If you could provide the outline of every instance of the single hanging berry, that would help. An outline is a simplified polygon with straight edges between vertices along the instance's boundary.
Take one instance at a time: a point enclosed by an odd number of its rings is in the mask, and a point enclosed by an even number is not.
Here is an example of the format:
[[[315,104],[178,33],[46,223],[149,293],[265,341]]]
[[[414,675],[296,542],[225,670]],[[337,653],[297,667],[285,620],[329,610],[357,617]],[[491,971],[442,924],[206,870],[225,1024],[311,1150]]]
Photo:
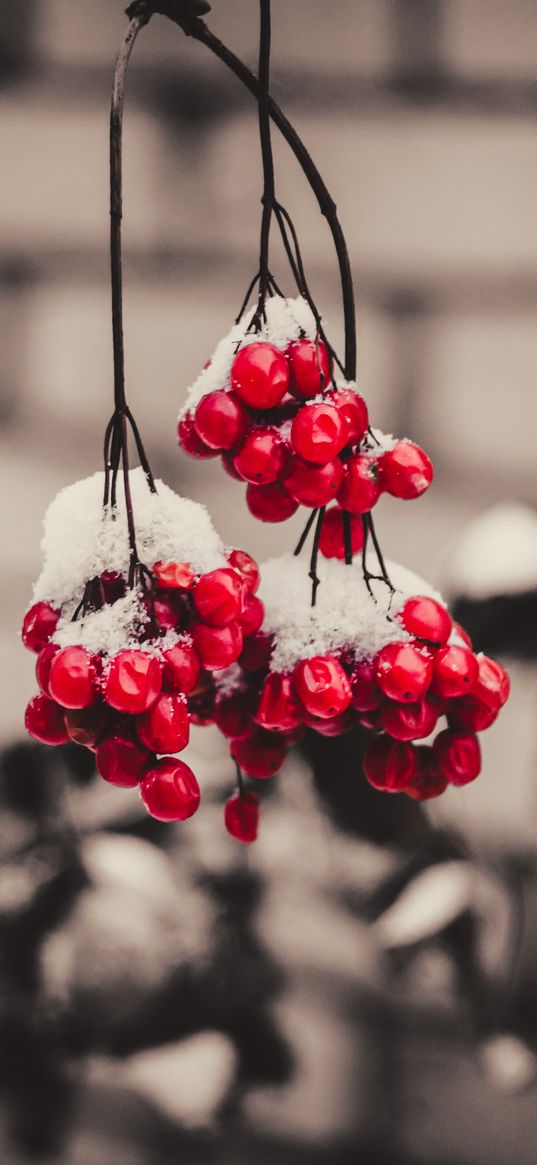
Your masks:
[[[230,796],[226,802],[224,816],[226,829],[233,838],[245,844],[249,844],[256,840],[258,835],[259,819],[259,799],[255,793],[246,790],[242,792],[238,791]]]

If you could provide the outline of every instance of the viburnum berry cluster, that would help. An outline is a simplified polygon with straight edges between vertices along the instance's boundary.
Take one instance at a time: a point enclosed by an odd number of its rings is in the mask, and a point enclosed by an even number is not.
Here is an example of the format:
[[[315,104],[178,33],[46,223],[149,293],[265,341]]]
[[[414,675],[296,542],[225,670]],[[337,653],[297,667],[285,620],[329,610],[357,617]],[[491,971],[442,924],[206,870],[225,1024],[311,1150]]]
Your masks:
[[[97,474],[62,491],[50,506],[45,519],[44,566],[22,628],[23,644],[37,654],[36,674],[40,692],[28,704],[25,720],[27,729],[36,740],[53,746],[71,741],[95,751],[97,770],[106,781],[121,787],[138,787],[147,810],[161,821],[184,820],[197,810],[201,795],[195,774],[177,755],[188,745],[190,723],[206,723],[213,700],[214,674],[239,659],[245,639],[259,629],[265,611],[254,594],[260,574],[252,557],[241,550],[225,551],[204,507],[179,497],[158,481],[157,492],[149,492],[141,469],[130,473],[131,500],[136,504],[138,543],[151,566],[138,569],[133,585],[129,585],[129,552],[124,503],[102,513],[99,509],[105,474]]]
[[[321,336],[313,311],[305,298],[288,299],[275,295],[266,300],[263,322],[258,324],[254,309],[217,345],[217,349],[190,390],[178,422],[179,445],[191,456],[202,459],[220,456],[229,475],[247,484],[246,501],[251,513],[265,523],[288,520],[300,506],[316,509],[335,501],[340,509],[354,516],[371,512],[383,492],[407,500],[419,497],[428,489],[433,477],[433,467],[425,452],[410,440],[398,440],[370,428],[367,405],[354,384],[334,376],[333,354]],[[252,331],[252,320],[257,322],[257,329]]]
[[[503,666],[481,653],[475,654],[464,630],[454,623],[440,595],[419,578],[395,563],[387,564],[394,589],[390,593],[380,578],[372,595],[360,570],[335,561],[318,564],[321,585],[316,607],[308,605],[308,580],[297,557],[287,555],[271,560],[261,568],[260,595],[265,607],[264,627],[247,643],[238,664],[216,678],[215,722],[230,742],[231,753],[245,773],[255,778],[269,778],[281,769],[289,745],[296,742],[309,728],[324,736],[338,736],[359,725],[373,734],[365,753],[364,775],[375,788],[386,792],[403,792],[420,801],[440,795],[449,785],[465,785],[477,777],[481,766],[478,732],[492,725],[509,694],[509,681]]]

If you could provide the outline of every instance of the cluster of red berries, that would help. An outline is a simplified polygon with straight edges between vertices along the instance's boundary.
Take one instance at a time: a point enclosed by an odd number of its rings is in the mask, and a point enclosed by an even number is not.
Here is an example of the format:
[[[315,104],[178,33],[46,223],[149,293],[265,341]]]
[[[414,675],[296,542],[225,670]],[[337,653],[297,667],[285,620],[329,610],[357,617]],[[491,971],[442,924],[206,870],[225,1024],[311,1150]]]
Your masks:
[[[235,549],[228,554],[227,565],[198,576],[188,563],[156,562],[151,570],[152,585],[140,593],[136,639],[112,654],[89,650],[80,643],[63,646],[55,640],[62,613],[45,601],[34,603],[23,620],[22,637],[26,647],[37,654],[36,672],[40,693],[29,702],[24,719],[28,732],[38,741],[55,746],[71,741],[95,751],[97,770],[106,781],[121,787],[138,787],[148,812],[161,821],[185,820],[197,810],[201,796],[197,780],[189,766],[174,756],[188,745],[190,723],[209,723],[212,717],[214,672],[237,661],[246,640],[261,627],[264,607],[255,594],[260,577],[256,562],[246,553]],[[106,572],[85,586],[86,611],[94,612],[113,605],[126,594],[126,582],[119,573]],[[228,830],[236,837],[243,817],[249,841],[253,823],[251,796],[244,794],[243,803],[234,795],[226,806],[225,816]]]
[[[370,432],[367,405],[352,385],[334,383],[331,356],[322,339],[293,339],[284,351],[268,341],[254,341],[239,349],[233,360],[227,384],[205,394],[179,421],[178,434],[182,449],[196,458],[222,457],[223,465],[232,477],[247,483],[246,501],[251,513],[261,521],[276,522],[290,518],[300,505],[316,509],[333,501],[353,516],[371,511],[383,491],[401,499],[416,499],[428,489],[433,477],[433,466],[422,448],[407,440],[395,441],[391,448],[381,449]]]
[[[480,770],[480,748],[476,733],[492,724],[509,694],[509,681],[503,666],[482,654],[475,655],[467,635],[439,602],[427,596],[408,597],[395,618],[409,638],[391,641],[373,655],[359,659],[351,649],[300,660],[291,672],[283,673],[268,670],[274,642],[265,630],[252,637],[242,653],[235,688],[230,691],[228,681],[215,700],[214,720],[230,741],[231,753],[244,771],[254,778],[272,777],[282,766],[289,744],[300,738],[306,727],[328,737],[342,734],[358,724],[376,733],[365,753],[365,776],[376,789],[391,792],[404,791],[420,801],[439,795],[450,785],[463,785],[476,778]],[[410,743],[430,737],[442,716],[446,717],[448,727],[439,733],[431,746]]]

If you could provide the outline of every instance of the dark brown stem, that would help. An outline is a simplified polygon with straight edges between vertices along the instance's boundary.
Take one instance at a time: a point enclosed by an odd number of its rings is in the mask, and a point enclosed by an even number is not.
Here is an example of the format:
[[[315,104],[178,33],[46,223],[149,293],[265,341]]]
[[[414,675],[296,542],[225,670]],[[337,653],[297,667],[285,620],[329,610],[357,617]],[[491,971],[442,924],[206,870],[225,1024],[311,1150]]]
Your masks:
[[[269,101],[270,56],[271,34],[271,21],[270,0],[260,0],[259,76],[258,80],[259,90],[258,106],[260,139],[264,181],[262,201],[263,208],[261,227],[259,271],[259,295],[256,315],[263,316],[265,302],[269,287],[269,267],[268,263],[270,230],[275,199],[274,171],[271,138]]]
[[[326,509],[325,505],[318,510],[317,522],[315,530],[310,566],[309,575],[312,582],[311,605],[313,608],[316,604],[317,591],[320,584],[320,580],[317,574],[317,566],[319,546],[321,531]]]
[[[312,527],[315,521],[318,511],[314,508],[308,519],[294,552],[294,556],[298,556],[303,548]]]

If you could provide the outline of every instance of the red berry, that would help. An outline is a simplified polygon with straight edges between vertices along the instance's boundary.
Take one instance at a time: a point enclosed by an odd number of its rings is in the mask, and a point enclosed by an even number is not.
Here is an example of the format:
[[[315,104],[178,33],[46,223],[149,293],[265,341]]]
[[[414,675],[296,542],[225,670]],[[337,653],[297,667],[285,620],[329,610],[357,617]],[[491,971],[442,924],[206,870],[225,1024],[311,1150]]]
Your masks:
[[[271,408],[280,403],[289,386],[289,364],[286,356],[273,345],[259,340],[250,344],[241,349],[235,357],[231,370],[231,385],[241,400],[251,407],[262,410]]]
[[[189,696],[188,703],[190,720],[193,725],[198,726],[206,726],[214,722],[215,697],[216,695],[212,679],[207,672],[203,676],[212,681],[208,685],[205,681]]]
[[[371,659],[367,659],[358,663],[354,669],[351,676],[352,707],[360,712],[367,712],[376,710],[380,706],[383,697],[376,681],[375,662]]]
[[[430,746],[423,745],[413,748],[416,759],[416,770],[409,785],[403,791],[414,800],[423,801],[438,797],[444,793],[447,787],[447,781],[439,765],[435,750]]]
[[[97,695],[97,670],[95,660],[85,648],[78,646],[71,646],[59,651],[54,657],[51,663],[48,682],[50,693],[53,699],[65,708],[80,709],[88,707],[95,702]]]
[[[111,727],[109,711],[103,703],[99,702],[86,709],[76,710],[66,710],[65,715],[65,725],[70,739],[77,744],[95,750]]]
[[[152,572],[155,577],[158,587],[166,589],[191,590],[195,584],[196,575],[190,564],[179,562],[168,562],[156,561],[153,566]]]
[[[472,694],[493,710],[497,710],[504,705],[509,696],[510,688],[509,676],[500,663],[481,653],[477,656],[478,670],[478,676],[473,688]]]
[[[384,489],[395,497],[407,500],[415,499],[423,494],[429,487],[432,481],[434,472],[432,463],[424,451],[418,446],[408,440],[399,440],[392,449],[383,454],[380,460]]]
[[[233,739],[243,739],[250,735],[254,728],[253,715],[257,701],[254,693],[239,690],[230,693],[217,695],[214,707],[214,722],[225,737]]]
[[[199,459],[208,459],[217,456],[217,450],[209,447],[201,440],[196,430],[192,414],[188,414],[180,420],[178,426],[178,436],[180,445],[189,455]]]
[[[189,720],[187,702],[184,695],[166,694],[161,694],[154,705],[137,720],[137,735],[142,744],[152,752],[160,754],[171,752],[176,753],[181,751],[188,744],[189,736]]]
[[[379,736],[368,745],[364,755],[364,771],[366,778],[371,785],[378,790],[392,793],[396,793],[406,789],[413,777],[416,770],[416,759],[415,752],[411,745],[401,742],[396,742],[387,736]]]
[[[323,506],[334,500],[340,488],[343,477],[343,468],[341,462],[337,459],[322,466],[316,466],[310,465],[294,456],[291,463],[291,467],[285,478],[285,487],[294,499],[300,504],[314,508]]]
[[[498,716],[499,708],[492,708],[473,695],[469,695],[460,699],[455,699],[449,702],[447,714],[449,726],[466,731],[483,731],[492,725]]]
[[[194,421],[196,432],[205,445],[217,451],[230,450],[237,447],[245,437],[250,425],[249,415],[243,403],[232,393],[221,389],[210,392],[202,397],[195,410]]]
[[[262,485],[270,484],[278,480],[285,469],[289,456],[289,448],[276,427],[259,428],[250,431],[234,460],[234,465],[238,475],[241,479],[250,483]]]
[[[50,669],[53,660],[60,650],[59,644],[49,643],[41,649],[36,661],[36,677],[41,690],[45,695],[50,695],[49,686]]]
[[[57,626],[60,615],[59,611],[54,610],[50,604],[43,602],[36,602],[27,612],[22,623],[22,639],[26,648],[34,652],[38,653],[47,645]]]
[[[337,506],[327,510],[324,516],[321,530],[319,546],[321,553],[327,558],[336,558],[343,561],[345,557],[345,545],[343,519],[342,511]],[[348,515],[350,529],[351,549],[353,554],[360,552],[363,546],[364,536],[362,518],[354,515]]]
[[[337,407],[339,413],[346,427],[346,439],[345,444],[354,446],[360,443],[366,433],[369,422],[367,406],[363,397],[352,389],[338,389],[328,393],[325,399]]]
[[[243,476],[235,469],[235,458],[236,454],[235,451],[229,451],[227,452],[222,452],[221,457],[222,464],[224,469],[230,477],[237,481],[243,482]]]
[[[255,719],[259,725],[268,730],[286,731],[292,731],[302,723],[302,711],[295,694],[291,678],[288,674],[272,673],[265,679]]]
[[[273,638],[271,634],[267,632],[260,631],[245,640],[244,647],[240,659],[240,664],[243,670],[249,674],[254,674],[259,671],[264,670],[268,667],[271,657],[273,649]]]
[[[105,685],[105,699],[110,706],[121,712],[133,714],[140,714],[146,711],[154,704],[160,693],[162,684],[162,666],[159,660],[145,651],[126,649],[119,652],[111,661]]]
[[[164,651],[162,656],[164,665],[162,684],[164,691],[189,694],[196,686],[200,670],[200,663],[190,640],[185,640]]]
[[[237,623],[231,623],[224,627],[214,627],[201,623],[196,623],[191,629],[195,647],[204,668],[208,671],[217,670],[228,666],[237,660],[242,651],[243,643],[243,635]]]
[[[139,784],[145,773],[154,760],[154,756],[130,737],[124,735],[120,732],[116,732],[101,742],[96,750],[96,764],[98,772],[107,782],[122,788],[132,788]]]
[[[144,638],[153,638],[155,633],[164,635],[171,630],[180,630],[185,619],[185,611],[182,605],[181,598],[177,593],[172,592],[168,594],[158,591],[150,597],[146,595],[142,601],[143,608],[146,612],[148,621],[145,630]]]
[[[352,697],[350,683],[339,662],[333,656],[318,656],[299,662],[294,669],[293,677],[296,690],[301,702],[309,713],[315,716],[328,719],[341,713],[350,705]]]
[[[247,601],[244,610],[239,618],[239,622],[244,638],[254,634],[259,630],[263,623],[265,612],[264,606],[260,599],[256,596],[251,596]]]
[[[231,568],[218,568],[201,576],[194,591],[194,605],[201,620],[210,626],[217,627],[225,627],[241,615],[244,604],[244,585],[240,575]]]
[[[449,783],[456,786],[463,786],[476,778],[481,770],[481,754],[479,742],[475,735],[458,731],[453,731],[448,729],[440,733],[434,741],[433,748],[442,772]]]
[[[59,745],[69,742],[69,735],[65,725],[63,709],[45,695],[41,694],[32,698],[27,706],[25,713],[25,727],[29,734],[38,741],[49,745]]]
[[[379,464],[376,458],[363,454],[359,454],[352,457],[345,463],[343,481],[338,496],[338,502],[343,509],[355,514],[361,514],[370,511],[376,503],[382,491],[379,473]]]
[[[254,594],[258,589],[260,578],[259,568],[253,557],[246,552],[238,549],[232,549],[226,558],[230,566],[240,574],[247,590],[250,594]]]
[[[407,599],[397,615],[398,620],[409,634],[417,638],[426,640],[435,645],[442,646],[447,643],[452,629],[452,622],[451,617],[445,607],[432,598],[425,596],[418,596]]]
[[[265,522],[276,522],[285,521],[293,515],[298,508],[298,504],[282,483],[278,482],[270,485],[261,486],[249,484],[246,491],[246,500],[248,508],[254,517]]]
[[[457,635],[463,642],[467,646],[472,650],[472,642],[470,636],[460,623],[453,621],[452,628],[453,633]]]
[[[293,421],[291,431],[291,443],[296,453],[302,460],[315,465],[325,465],[336,457],[346,444],[347,430],[345,423],[336,407],[327,401],[307,405],[300,409]]]
[[[438,708],[433,699],[428,697],[424,697],[414,702],[403,704],[390,700],[384,702],[380,710],[380,722],[382,727],[387,734],[395,739],[407,742],[428,737],[435,727],[438,719]]]
[[[100,581],[102,588],[104,600],[107,604],[112,604],[125,595],[126,591],[126,585],[125,580],[121,574],[115,571],[103,571],[100,576]]]
[[[193,815],[198,808],[200,800],[200,792],[198,783],[191,769],[183,761],[168,757],[163,757],[157,761],[146,774],[140,785],[142,800],[149,813],[158,820],[166,822],[185,820]]]
[[[245,844],[249,844],[256,840],[258,834],[259,816],[259,799],[255,793],[248,791],[234,793],[226,802],[224,812],[225,827],[228,833],[235,839]]]
[[[332,359],[324,342],[318,338],[314,340],[302,339],[291,342],[286,353],[289,361],[290,379],[289,391],[296,397],[300,399],[305,399],[316,396],[324,390],[330,382],[332,373]]]
[[[375,672],[377,683],[387,697],[402,703],[414,702],[424,695],[431,683],[433,672],[432,658],[423,649],[410,643],[390,643],[378,652],[375,662]]]
[[[468,648],[456,645],[451,645],[440,648],[434,655],[434,672],[432,684],[432,690],[439,695],[450,699],[463,696],[472,692],[477,679],[479,670],[476,658]]]
[[[356,726],[358,718],[350,707],[342,713],[329,719],[325,719],[304,713],[303,717],[304,725],[321,735],[330,738],[342,735]]]
[[[233,741],[231,745],[231,754],[243,771],[252,777],[260,779],[268,778],[276,774],[282,766],[287,753],[287,745],[284,739],[279,735],[261,728],[256,728],[252,734],[245,739]]]

